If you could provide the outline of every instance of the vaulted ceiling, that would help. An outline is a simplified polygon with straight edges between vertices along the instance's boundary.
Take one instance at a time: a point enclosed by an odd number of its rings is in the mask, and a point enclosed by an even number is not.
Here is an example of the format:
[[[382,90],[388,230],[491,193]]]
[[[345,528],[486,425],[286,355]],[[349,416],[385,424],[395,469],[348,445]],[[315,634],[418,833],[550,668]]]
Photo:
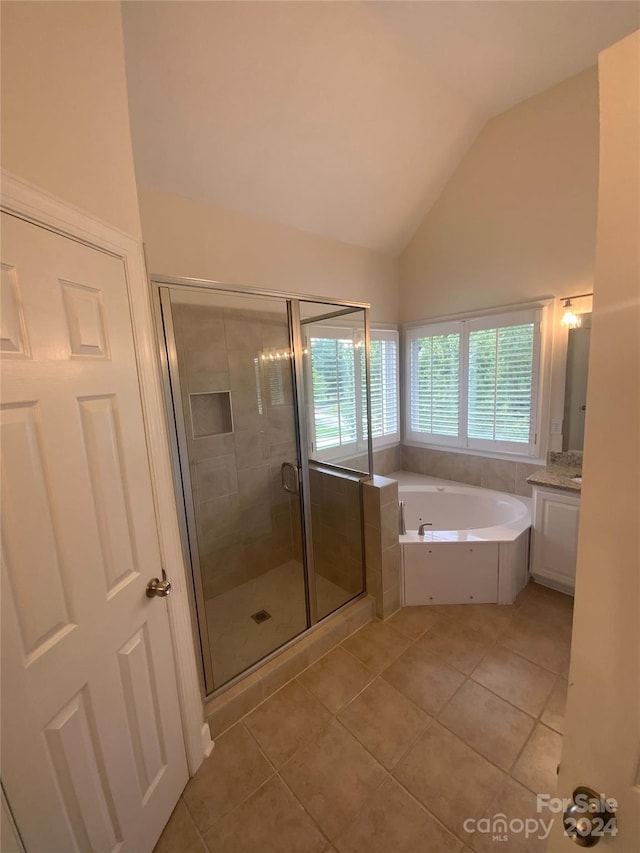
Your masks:
[[[400,252],[484,124],[493,116],[596,63],[599,51],[640,26],[639,2],[563,0],[435,2],[295,2],[171,2],[126,0],[123,4],[127,70],[136,168],[139,182],[225,208],[393,254]]]

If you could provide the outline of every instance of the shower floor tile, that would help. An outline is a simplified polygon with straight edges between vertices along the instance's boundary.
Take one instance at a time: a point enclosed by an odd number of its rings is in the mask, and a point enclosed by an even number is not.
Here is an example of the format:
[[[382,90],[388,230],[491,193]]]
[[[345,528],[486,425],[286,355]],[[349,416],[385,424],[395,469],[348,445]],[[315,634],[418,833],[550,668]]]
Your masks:
[[[292,560],[222,594],[206,602],[206,613],[215,685],[221,685],[305,630],[307,626],[303,568],[301,563]],[[316,590],[319,613],[330,612],[345,603],[353,594],[316,574]],[[257,623],[251,616],[265,610],[271,617]]]
[[[437,619],[414,608],[405,616],[355,634],[292,680],[218,739],[219,743],[188,786],[156,847],[156,853],[236,853],[260,850],[282,853],[425,853],[488,853],[499,847],[538,852],[543,842],[517,838],[513,844],[494,844],[491,835],[465,832],[464,818],[504,814],[509,819],[536,816],[536,793],[554,793],[566,683],[558,663],[567,653],[571,627],[571,601],[564,595],[530,585],[508,614],[496,611],[439,607]],[[274,606],[263,597],[259,602],[246,589],[242,615],[259,633],[279,615],[257,626],[249,614]],[[291,601],[296,564],[277,569],[265,585],[286,590]],[[439,678],[446,673],[446,689],[426,714],[422,682]],[[548,654],[548,659],[532,661],[530,648],[512,649],[523,636],[533,636]],[[394,728],[410,708],[414,724],[405,731]],[[340,605],[346,593],[327,585],[322,594],[335,594]],[[513,677],[513,689],[504,690],[505,672]],[[474,658],[474,667],[455,668],[455,664]],[[537,607],[540,624],[535,634],[531,626]],[[457,658],[452,666],[450,659],[453,639]],[[365,657],[379,675],[376,681]],[[285,624],[287,608],[278,616]],[[446,643],[434,642],[442,634]]]

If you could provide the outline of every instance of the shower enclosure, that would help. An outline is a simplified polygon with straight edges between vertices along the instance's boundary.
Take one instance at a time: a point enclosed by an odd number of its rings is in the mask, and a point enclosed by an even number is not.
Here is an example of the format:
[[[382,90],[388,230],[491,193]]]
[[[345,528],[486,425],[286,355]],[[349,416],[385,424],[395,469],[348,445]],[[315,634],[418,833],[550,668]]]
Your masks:
[[[185,554],[193,569],[193,604],[202,656],[205,693],[209,694],[236,678],[364,591],[364,552],[360,481],[372,471],[368,386],[368,306],[258,291],[242,291],[209,283],[154,279],[168,413],[174,452],[174,470]]]

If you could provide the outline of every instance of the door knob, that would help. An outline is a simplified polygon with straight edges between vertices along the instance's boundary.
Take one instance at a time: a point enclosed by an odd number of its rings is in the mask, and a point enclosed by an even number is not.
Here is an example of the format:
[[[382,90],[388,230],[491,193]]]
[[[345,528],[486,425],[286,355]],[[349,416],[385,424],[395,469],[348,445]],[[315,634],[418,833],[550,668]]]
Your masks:
[[[167,577],[165,570],[163,568],[162,573],[162,580],[156,577],[150,580],[146,587],[146,594],[148,598],[159,597],[165,597],[169,595],[172,589],[171,584]]]
[[[572,802],[564,813],[563,820],[565,835],[572,839],[580,847],[594,847],[604,835],[616,836],[617,828],[615,813],[617,803],[612,798],[605,798],[603,794],[599,794],[587,787],[579,786],[573,791]]]

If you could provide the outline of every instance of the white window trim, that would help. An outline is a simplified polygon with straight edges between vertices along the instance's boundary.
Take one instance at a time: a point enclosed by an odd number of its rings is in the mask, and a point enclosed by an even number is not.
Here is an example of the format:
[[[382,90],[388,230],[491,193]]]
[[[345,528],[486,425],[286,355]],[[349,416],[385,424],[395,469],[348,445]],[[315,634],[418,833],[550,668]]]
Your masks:
[[[463,326],[461,321],[445,321],[441,323],[434,321],[407,330],[405,342],[405,375],[404,380],[405,406],[405,435],[408,440],[417,444],[424,444],[429,443],[435,446],[454,447],[462,447],[460,436],[433,435],[435,434],[411,430],[411,386],[412,382],[411,361],[411,344],[414,339],[429,336],[433,334],[443,335],[456,334],[462,335]],[[461,421],[463,412],[459,409],[459,422]],[[461,361],[461,371],[465,367]]]
[[[396,398],[396,411],[397,415],[396,426],[396,432],[372,438],[374,452],[376,450],[398,445],[401,439],[401,413],[400,390],[400,360],[401,356],[400,349],[399,333],[396,329],[370,328],[370,341],[378,340],[395,342],[396,346],[396,363],[395,376]]]
[[[400,349],[399,332],[395,329],[374,327],[370,329],[370,340],[388,340],[396,342],[396,373],[395,378],[396,386],[397,432],[373,438],[372,445],[374,451],[398,445],[401,439],[400,367]],[[356,382],[357,437],[355,442],[338,445],[319,451],[317,449],[312,451],[313,458],[320,462],[335,462],[351,459],[367,452],[367,439],[361,437],[361,425],[362,399],[360,383]],[[315,429],[313,386],[311,370],[310,345],[309,339],[315,327],[311,324],[304,330],[304,346],[309,352],[309,358],[305,360],[307,380],[307,418],[310,446],[315,446]],[[346,339],[356,331],[365,332],[361,329],[320,325],[316,327],[324,338]]]
[[[551,296],[534,302],[412,322],[403,326],[403,362],[405,370],[401,392],[403,396],[403,417],[402,444],[443,451],[450,450],[462,454],[539,464],[545,464],[548,442],[552,355],[552,309],[554,300]],[[533,380],[538,384],[531,415],[531,439],[528,445],[513,445],[515,449],[510,448],[511,443],[449,436],[437,436],[411,430],[411,340],[437,331],[446,333],[466,327],[461,339],[461,373],[465,378],[461,385],[465,392],[468,375],[468,331],[485,328],[493,328],[497,325],[520,325],[532,311],[536,312],[534,347]],[[467,423],[467,393],[460,392],[460,424]],[[527,448],[523,454],[521,447]]]

